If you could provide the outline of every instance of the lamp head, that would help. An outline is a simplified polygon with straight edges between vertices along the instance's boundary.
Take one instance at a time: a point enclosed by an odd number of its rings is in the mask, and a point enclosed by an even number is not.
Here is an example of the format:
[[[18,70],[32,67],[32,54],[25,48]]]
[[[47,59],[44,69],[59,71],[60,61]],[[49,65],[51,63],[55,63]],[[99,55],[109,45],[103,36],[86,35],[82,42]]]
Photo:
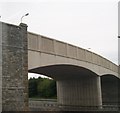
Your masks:
[[[27,16],[30,14],[28,13],[26,14],[24,15]]]

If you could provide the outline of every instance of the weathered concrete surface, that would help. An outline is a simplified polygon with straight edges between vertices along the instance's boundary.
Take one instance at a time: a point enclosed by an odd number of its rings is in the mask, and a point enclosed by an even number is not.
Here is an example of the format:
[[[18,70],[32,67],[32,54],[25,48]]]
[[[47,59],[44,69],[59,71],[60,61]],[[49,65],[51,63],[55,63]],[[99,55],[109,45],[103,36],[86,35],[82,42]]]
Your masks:
[[[0,86],[2,86],[2,111],[23,111],[28,110],[28,82],[27,75],[28,67],[28,63],[27,56],[28,58],[27,49],[27,26],[24,24],[20,24],[20,26],[16,26],[4,23],[0,23],[2,25],[1,29],[2,28],[0,39],[0,56],[3,55],[0,58],[0,81],[2,77],[2,85],[1,84]],[[2,66],[1,63],[1,58],[2,60]]]
[[[101,56],[87,50],[62,42],[39,35],[31,33],[28,33],[28,68],[29,70],[34,69],[39,67],[43,67],[46,66],[63,64],[79,66],[79,67],[83,67],[92,71],[98,75],[100,76],[108,74],[110,74],[120,78],[118,72],[118,66],[113,63],[110,61]]]

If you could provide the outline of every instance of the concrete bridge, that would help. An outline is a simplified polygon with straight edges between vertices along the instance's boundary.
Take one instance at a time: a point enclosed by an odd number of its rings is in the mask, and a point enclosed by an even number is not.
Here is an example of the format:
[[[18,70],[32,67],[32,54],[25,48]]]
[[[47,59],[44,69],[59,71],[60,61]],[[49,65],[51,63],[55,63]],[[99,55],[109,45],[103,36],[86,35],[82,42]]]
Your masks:
[[[31,33],[28,33],[28,66],[29,72],[31,72],[45,75],[51,77],[57,81],[57,92],[58,102],[61,106],[65,107],[66,106],[92,106],[90,107],[96,106],[100,107],[104,104],[115,103],[113,104],[117,103],[118,98],[117,97],[117,90],[118,86],[117,82],[117,78],[119,78],[118,71],[118,66],[106,59],[101,56],[84,49],[53,39],[43,36]]]
[[[57,84],[57,93],[58,105],[63,109],[69,106],[81,107],[98,107],[98,109],[102,109],[102,106],[107,104],[118,105],[119,95],[118,89],[119,81],[120,76],[118,70],[118,66],[101,56],[89,51],[73,45],[66,43],[40,35],[27,32],[27,26],[21,22],[20,26],[16,26],[4,23],[0,23],[0,83],[2,84],[0,88],[1,93],[0,96],[2,97],[1,102],[1,110],[6,111],[25,111],[29,110],[28,105],[28,82],[27,75],[28,71],[36,73],[45,75],[51,77],[56,80]]]

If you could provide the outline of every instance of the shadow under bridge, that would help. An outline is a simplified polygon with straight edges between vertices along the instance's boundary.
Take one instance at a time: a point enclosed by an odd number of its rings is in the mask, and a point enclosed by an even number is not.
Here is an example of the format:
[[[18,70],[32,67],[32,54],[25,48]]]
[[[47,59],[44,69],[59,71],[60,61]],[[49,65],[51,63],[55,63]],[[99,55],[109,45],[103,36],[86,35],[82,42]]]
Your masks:
[[[45,75],[54,79],[57,83],[57,93],[58,103],[61,108],[64,108],[69,106],[84,107],[100,107],[102,104],[101,91],[100,76],[97,75],[97,74],[86,68],[73,65],[59,64],[61,65],[52,65],[41,67],[40,67],[33,69],[29,70],[29,72]]]

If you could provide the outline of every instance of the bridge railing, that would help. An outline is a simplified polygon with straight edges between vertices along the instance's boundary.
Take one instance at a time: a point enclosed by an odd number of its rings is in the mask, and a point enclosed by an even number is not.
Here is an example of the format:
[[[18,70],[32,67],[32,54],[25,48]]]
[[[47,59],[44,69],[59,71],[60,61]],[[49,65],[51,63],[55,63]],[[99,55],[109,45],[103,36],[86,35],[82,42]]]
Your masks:
[[[72,111],[76,110],[74,111],[81,111],[79,110],[83,111],[87,110],[85,111],[92,111],[90,110],[95,111],[116,111],[120,110],[120,106],[116,105],[109,105],[95,106],[91,107],[93,106],[68,106],[66,105],[62,106],[64,105],[59,105],[56,101],[42,100],[43,101],[38,100],[40,101],[33,100],[29,100],[29,107],[32,111],[32,108],[34,110],[38,109],[36,110],[53,110],[57,111],[61,110]]]
[[[47,100],[49,99],[46,100],[44,99],[40,101],[41,100],[31,100],[30,98],[29,103],[29,109],[35,111],[58,111],[59,110],[58,105],[58,103],[56,101],[52,100]]]

